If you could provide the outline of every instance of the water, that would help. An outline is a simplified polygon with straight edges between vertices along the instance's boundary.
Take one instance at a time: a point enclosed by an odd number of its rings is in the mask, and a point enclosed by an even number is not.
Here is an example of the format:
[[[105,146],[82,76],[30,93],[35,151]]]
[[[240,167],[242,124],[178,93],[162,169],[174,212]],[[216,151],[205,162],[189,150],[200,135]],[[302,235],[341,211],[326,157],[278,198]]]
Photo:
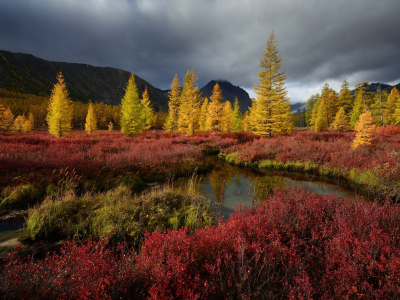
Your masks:
[[[266,198],[267,195],[272,193],[277,188],[286,189],[292,187],[296,188],[301,187],[315,193],[323,195],[332,194],[351,199],[359,199],[360,195],[345,182],[336,181],[332,183],[316,179],[311,175],[282,173],[276,172],[261,172],[224,164],[214,160],[212,171],[202,177],[201,182],[201,192],[210,199],[214,207],[218,207],[218,213],[226,218],[233,212],[236,205],[241,204],[248,206],[253,201],[259,201]]]
[[[17,217],[12,217],[4,220],[0,220],[0,241],[6,240],[7,239],[16,234],[23,225],[24,223],[24,218],[21,216],[15,216]]]

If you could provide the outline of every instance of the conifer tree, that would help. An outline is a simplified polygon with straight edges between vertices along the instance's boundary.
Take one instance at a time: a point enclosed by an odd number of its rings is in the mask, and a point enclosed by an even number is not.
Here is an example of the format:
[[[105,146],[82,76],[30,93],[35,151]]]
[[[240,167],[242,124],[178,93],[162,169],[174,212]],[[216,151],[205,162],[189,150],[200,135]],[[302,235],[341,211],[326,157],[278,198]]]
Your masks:
[[[141,106],[142,104],[142,113],[143,127],[145,131],[151,128],[154,123],[155,120],[154,115],[154,109],[153,109],[151,101],[150,102],[147,86],[146,86],[145,90],[142,95]]]
[[[5,130],[10,130],[14,122],[14,116],[9,107],[4,111],[3,116],[3,125]]]
[[[57,78],[58,82],[54,85],[50,99],[47,117],[46,118],[49,128],[49,132],[56,137],[62,137],[60,136],[68,135],[72,128],[72,122],[73,112],[71,102],[65,81],[61,71],[59,71]]]
[[[203,102],[202,106],[201,107],[199,119],[199,127],[200,131],[204,132],[209,131],[209,127],[207,121],[207,115],[209,103],[208,98],[206,97]]]
[[[243,116],[242,129],[244,132],[248,132],[251,131],[249,123],[249,119],[250,109],[249,107],[249,111],[245,112],[245,114]]]
[[[27,119],[25,120],[23,131],[25,132],[29,132],[33,130],[34,126],[34,120],[33,113],[30,112]]]
[[[198,128],[198,119],[200,111],[200,107],[202,98],[197,86],[196,82],[198,78],[193,68],[190,71],[188,70],[184,78],[183,86],[180,103],[178,117],[178,130],[189,136],[193,136],[195,132]]]
[[[310,97],[307,101],[306,108],[305,116],[306,124],[307,127],[312,127],[311,121],[312,119],[312,113],[317,101],[320,97],[319,93],[318,93],[311,96]]]
[[[6,109],[5,110],[5,105],[4,107],[1,97],[0,99],[0,131],[1,129],[5,129],[4,113]]]
[[[134,136],[142,132],[143,127],[142,112],[142,106],[140,102],[137,85],[136,85],[133,72],[130,77],[125,90],[125,94],[121,101],[120,119],[121,131],[127,136]]]
[[[239,105],[239,102],[237,96],[235,99],[233,113],[233,117],[234,123],[233,128],[233,132],[238,132],[242,131],[243,121],[243,115]]]
[[[89,134],[94,132],[97,131],[97,122],[96,113],[94,107],[95,106],[91,103],[90,102],[86,119],[85,127],[85,131]]]
[[[108,125],[108,131],[111,132],[114,130],[114,126],[111,120]]]
[[[388,124],[395,125],[396,123],[396,118],[397,120],[395,113],[397,107],[400,102],[400,94],[398,90],[394,87],[388,97],[387,100],[384,111],[385,120],[386,119]]]
[[[264,69],[257,73],[261,84],[257,84],[253,87],[257,96],[256,100],[257,102],[256,106],[252,111],[252,116],[254,128],[253,130],[256,134],[270,137],[274,134],[278,134],[292,130],[293,124],[290,109],[290,104],[284,82],[286,78],[285,72],[278,72],[282,64],[282,57],[279,56],[274,33],[272,32],[267,42],[266,51],[264,51],[264,58],[260,62],[260,66]]]
[[[26,118],[22,115],[20,115],[16,117],[12,126],[12,131],[14,132],[18,132],[20,133],[25,132],[25,128]]]
[[[339,106],[340,106],[344,108],[346,114],[348,115],[351,113],[354,102],[354,98],[353,98],[351,90],[349,89],[349,85],[347,81],[345,79],[342,84],[339,99],[338,98]]]
[[[338,111],[339,107],[338,99],[334,93],[330,92],[328,95],[327,100],[325,103],[327,112],[327,121],[328,127],[330,127],[334,121],[336,115]]]
[[[355,129],[357,133],[352,145],[352,148],[355,149],[359,146],[364,144],[368,145],[371,144],[372,139],[371,134],[372,133],[376,130],[375,122],[369,109],[365,108],[363,113],[360,115],[359,119],[355,125]]]
[[[325,107],[325,102],[322,100],[318,108],[318,111],[317,116],[315,122],[314,129],[317,133],[318,132],[326,131],[328,127],[327,114],[326,105]]]
[[[222,116],[221,125],[222,132],[232,132],[234,127],[234,124],[233,111],[231,103],[228,101],[227,100],[224,104],[223,108],[223,112]]]
[[[355,128],[355,124],[356,124],[360,116],[364,110],[365,106],[364,91],[363,89],[359,89],[356,93],[356,96],[350,119],[350,122],[351,128]]]
[[[349,118],[345,111],[344,107],[340,107],[340,108],[337,114],[333,123],[333,128],[338,131],[341,132],[347,131],[350,129]]]
[[[208,107],[207,118],[207,120],[208,126],[211,131],[215,131],[217,134],[221,132],[222,132],[222,124],[224,115],[224,103],[221,101],[223,100],[222,91],[218,83],[216,83],[213,89],[212,95],[210,98],[211,101]]]
[[[173,131],[173,130],[177,131],[178,129],[178,115],[181,96],[182,91],[177,74],[176,73],[171,84],[171,89],[169,92],[169,100],[168,104],[169,108],[168,112],[168,116],[165,123],[164,128],[167,132]]]
[[[318,115],[318,113],[319,107],[322,101],[322,99],[323,98],[319,97],[314,105],[313,109],[312,109],[310,121],[310,126],[315,129],[315,125]]]

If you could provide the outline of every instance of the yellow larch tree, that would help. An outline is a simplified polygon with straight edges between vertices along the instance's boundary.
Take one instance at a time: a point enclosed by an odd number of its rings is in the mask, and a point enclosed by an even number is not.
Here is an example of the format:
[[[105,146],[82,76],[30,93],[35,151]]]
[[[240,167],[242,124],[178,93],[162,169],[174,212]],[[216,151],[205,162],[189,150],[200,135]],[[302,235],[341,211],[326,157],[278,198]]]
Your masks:
[[[345,111],[344,107],[340,107],[339,111],[338,112],[332,125],[334,129],[340,132],[348,131],[350,128],[349,118]]]
[[[391,91],[387,99],[387,101],[383,112],[384,116],[387,121],[386,123],[393,125],[397,124],[396,123],[396,118],[397,120],[395,113],[397,106],[398,103],[400,103],[400,94],[398,90],[397,90],[395,86]]]
[[[202,98],[196,82],[198,78],[193,68],[187,71],[183,81],[183,87],[181,96],[179,109],[178,116],[178,130],[188,136],[193,136],[198,128],[198,120]]]
[[[199,119],[199,127],[200,131],[204,132],[209,131],[209,127],[207,121],[207,114],[208,110],[209,102],[207,97],[206,96],[201,107]]]
[[[3,130],[5,129],[4,114],[5,110],[6,110],[2,100],[0,97],[0,130],[3,129]]]
[[[359,146],[364,144],[366,145],[370,145],[372,140],[371,133],[375,132],[376,128],[375,122],[373,117],[369,109],[365,108],[363,113],[360,115],[359,119],[355,125],[355,129],[357,133],[352,145],[352,148],[355,149]]]
[[[12,131],[14,132],[18,132],[20,133],[25,132],[25,127],[26,119],[24,115],[20,115],[16,117],[12,126]]]
[[[340,106],[344,108],[346,114],[349,115],[351,112],[354,102],[354,98],[350,89],[349,90],[349,85],[347,81],[345,79],[342,84],[340,94],[338,99],[339,105]]]
[[[216,83],[213,89],[212,95],[210,98],[211,101],[208,106],[207,116],[207,120],[208,128],[212,131],[217,133],[217,134],[221,132],[222,130],[223,115],[224,103],[221,101],[223,100],[222,91],[218,83]]]
[[[316,118],[314,126],[314,130],[317,132],[319,132],[326,131],[328,127],[327,114],[327,112],[324,99],[322,99],[320,104],[319,104]]]
[[[233,115],[234,123],[233,132],[238,132],[242,131],[243,121],[243,115],[241,110],[239,104],[238,98],[236,96],[234,104]]]
[[[22,125],[24,126],[23,131],[25,132],[29,132],[33,130],[34,126],[34,118],[33,113],[30,112],[28,115],[28,118],[26,119],[24,124]]]
[[[234,122],[233,111],[231,103],[228,101],[227,100],[224,104],[223,109],[223,115],[221,125],[222,132],[232,132],[234,129]]]
[[[3,116],[3,125],[5,130],[10,130],[14,122],[14,116],[9,107],[4,111]]]
[[[245,132],[249,132],[251,131],[249,123],[249,116],[250,110],[246,112],[245,112],[243,116],[242,129]]]
[[[54,85],[50,99],[47,117],[46,118],[48,125],[49,132],[56,137],[68,135],[72,128],[72,124],[73,112],[71,102],[65,81],[62,72],[60,71],[57,76],[58,82]]]
[[[141,103],[142,109],[142,115],[143,127],[145,131],[149,129],[153,126],[155,120],[154,116],[154,112],[155,113],[150,100],[148,91],[147,86],[146,87],[142,95]]]
[[[166,120],[164,125],[164,129],[168,132],[175,130],[176,132],[178,129],[178,115],[181,96],[182,91],[177,74],[176,73],[171,84],[171,89],[168,94],[169,94],[168,111],[168,116]]]
[[[325,103],[327,114],[327,121],[328,127],[331,127],[339,108],[339,104],[337,96],[333,93],[331,91],[328,95],[327,100]]]
[[[284,82],[286,78],[285,72],[279,72],[282,62],[282,57],[279,56],[274,33],[272,32],[267,42],[266,51],[264,51],[264,58],[260,61],[260,65],[263,69],[258,74],[260,84],[254,85],[254,89],[257,96],[256,99],[257,105],[251,110],[254,127],[252,131],[256,134],[270,137],[273,135],[289,131],[293,129],[293,124],[290,109],[290,103],[285,86]]]
[[[111,132],[114,130],[114,126],[112,122],[110,121],[108,125],[108,131]]]
[[[121,101],[120,119],[121,131],[123,133],[127,136],[131,137],[139,134],[143,129],[142,110],[142,106],[139,97],[138,89],[134,78],[134,74],[132,73],[128,81],[127,86],[125,90],[125,94]]]
[[[93,104],[91,102],[89,105],[87,116],[86,115],[85,131],[89,134],[94,132],[97,131],[97,121],[95,109]]]

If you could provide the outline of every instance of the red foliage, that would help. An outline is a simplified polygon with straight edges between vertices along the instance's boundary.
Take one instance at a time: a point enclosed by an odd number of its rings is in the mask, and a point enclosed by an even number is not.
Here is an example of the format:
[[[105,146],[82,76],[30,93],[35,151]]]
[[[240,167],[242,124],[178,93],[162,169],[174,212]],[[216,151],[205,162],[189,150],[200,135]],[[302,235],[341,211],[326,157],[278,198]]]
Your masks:
[[[59,256],[50,256],[44,261],[22,260],[9,255],[2,270],[0,288],[3,297],[30,298],[56,297],[74,299],[121,298],[176,299],[264,299],[268,298],[293,299],[394,299],[400,296],[400,206],[388,202],[381,206],[370,203],[357,202],[330,195],[322,196],[299,190],[278,191],[258,206],[239,210],[226,222],[188,234],[185,229],[147,235],[139,255],[120,248],[117,255],[104,248],[104,241],[79,247],[75,244],[69,244],[67,250]]]
[[[400,126],[386,125],[384,125],[378,129],[377,133],[381,135],[390,135],[399,134],[400,132]]]

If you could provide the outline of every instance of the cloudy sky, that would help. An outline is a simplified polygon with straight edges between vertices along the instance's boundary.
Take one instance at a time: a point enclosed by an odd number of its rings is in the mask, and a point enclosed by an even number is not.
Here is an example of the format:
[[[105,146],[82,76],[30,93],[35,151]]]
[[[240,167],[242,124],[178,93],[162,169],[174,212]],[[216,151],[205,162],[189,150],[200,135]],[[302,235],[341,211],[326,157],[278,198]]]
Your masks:
[[[259,60],[263,55],[267,40],[272,30],[275,32],[280,54],[284,57],[282,69],[286,71],[288,92],[293,103],[307,100],[310,95],[320,91],[325,82],[339,90],[342,80],[347,79],[351,86],[364,81],[396,84],[400,82],[400,0],[204,0],[0,0],[0,49],[15,52],[29,53],[47,60],[83,63],[99,66],[107,66],[132,71],[158,88],[168,89],[175,73],[182,79],[187,69],[193,66],[199,78],[200,88],[212,79],[224,79],[242,87],[253,97],[253,85],[258,82]]]

